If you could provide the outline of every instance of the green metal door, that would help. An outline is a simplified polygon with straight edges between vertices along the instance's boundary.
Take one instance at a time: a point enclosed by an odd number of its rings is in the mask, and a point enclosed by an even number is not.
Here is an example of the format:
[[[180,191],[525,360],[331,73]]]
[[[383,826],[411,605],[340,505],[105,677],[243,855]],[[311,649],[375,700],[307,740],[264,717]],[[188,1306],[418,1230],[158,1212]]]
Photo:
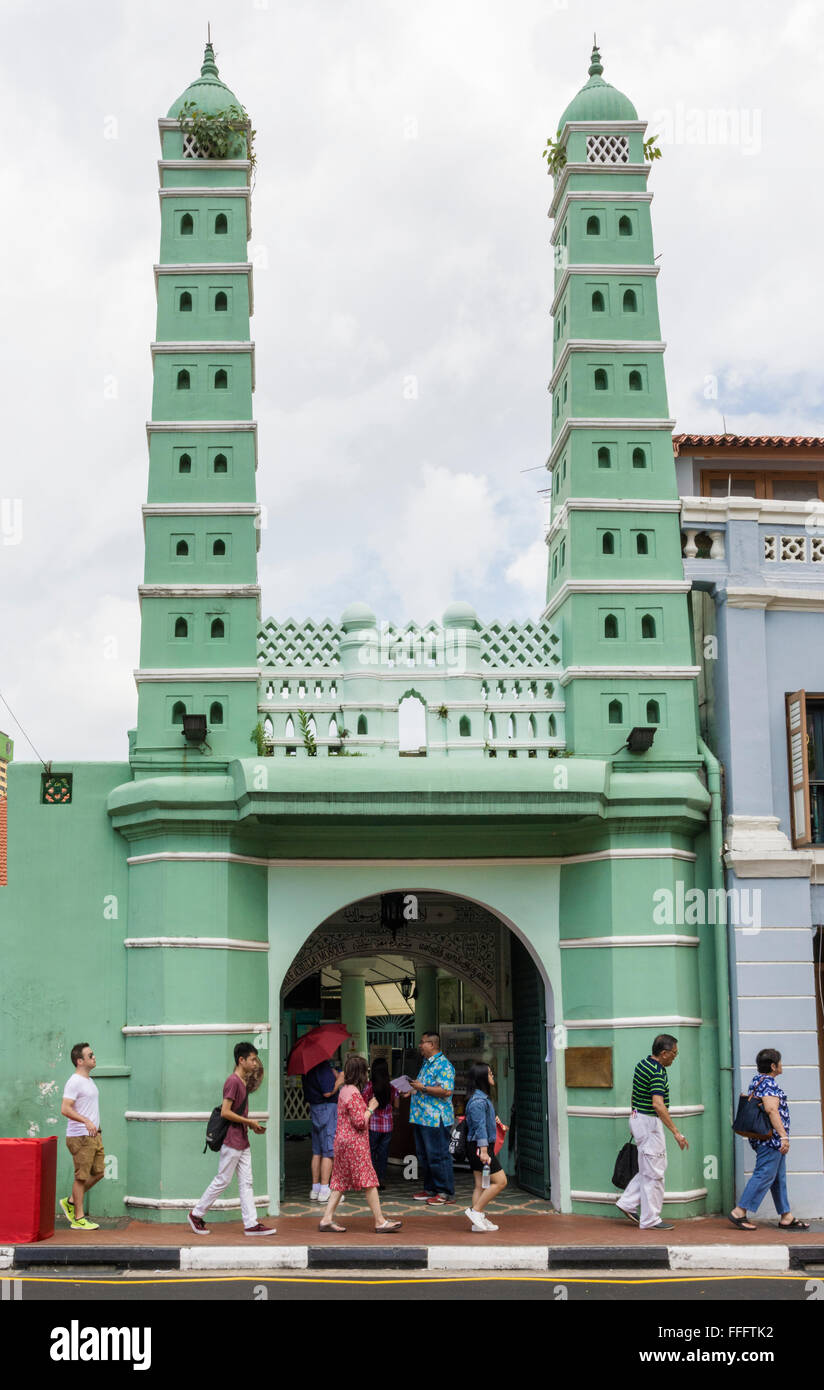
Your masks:
[[[521,1188],[545,1199],[550,1198],[550,1182],[546,1054],[546,1007],[545,990],[538,971],[526,949],[513,935],[511,941],[515,1099],[517,1159],[516,1164],[516,1181]]]

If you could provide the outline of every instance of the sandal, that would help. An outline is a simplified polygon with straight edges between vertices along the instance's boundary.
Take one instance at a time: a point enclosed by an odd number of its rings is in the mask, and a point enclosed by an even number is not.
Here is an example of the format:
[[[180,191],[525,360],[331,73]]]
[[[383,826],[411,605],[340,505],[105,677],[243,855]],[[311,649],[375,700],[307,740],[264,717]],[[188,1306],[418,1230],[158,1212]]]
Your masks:
[[[382,1226],[376,1226],[375,1229],[376,1233],[393,1233],[400,1229],[403,1223],[400,1221],[391,1222],[385,1220]]]
[[[757,1224],[747,1222],[746,1216],[740,1217],[736,1217],[730,1212],[728,1216],[729,1221],[737,1228],[743,1230],[757,1230]]]
[[[809,1224],[794,1217],[791,1222],[784,1223],[779,1220],[777,1224],[778,1224],[779,1229],[793,1230],[809,1230],[810,1228]]]
[[[319,1222],[319,1230],[323,1232],[344,1233],[346,1228],[334,1222],[327,1223]]]

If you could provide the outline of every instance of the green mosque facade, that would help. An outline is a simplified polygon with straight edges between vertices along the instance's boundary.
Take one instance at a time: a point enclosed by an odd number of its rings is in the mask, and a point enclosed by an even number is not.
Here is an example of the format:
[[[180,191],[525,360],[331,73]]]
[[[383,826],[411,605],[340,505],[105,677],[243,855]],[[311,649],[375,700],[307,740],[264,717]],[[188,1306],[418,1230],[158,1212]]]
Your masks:
[[[160,121],[160,235],[147,486],[137,717],[124,762],[8,766],[8,884],[0,890],[7,944],[3,1056],[24,1035],[23,1063],[4,1063],[8,1134],[63,1134],[58,1110],[74,1041],[94,1041],[109,1167],[94,1213],[179,1221],[213,1173],[201,1136],[238,1040],[253,1037],[266,1064],[266,1090],[254,1097],[268,1134],[252,1151],[260,1210],[278,1211],[283,1169],[283,993],[314,969],[388,948],[373,910],[385,894],[414,895],[428,910],[408,931],[407,952],[420,961],[417,1023],[437,1027],[436,972],[452,971],[487,1001],[496,1059],[521,1123],[520,1180],[563,1211],[611,1215],[613,1158],[626,1137],[632,1067],[660,1030],[679,1037],[680,1055],[671,1078],[673,1105],[691,1149],[669,1154],[667,1214],[682,1218],[720,1209],[732,1183],[727,959],[724,926],[659,922],[657,901],[721,885],[717,763],[699,738],[694,665],[657,297],[644,126],[629,101],[604,82],[596,50],[587,83],[566,109],[557,134],[567,159],[555,176],[550,212],[555,266],[549,472],[552,500],[546,609],[526,623],[482,621],[468,603],[452,603],[438,622],[392,626],[355,601],[337,619],[263,619],[257,571],[260,532],[250,236],[251,168],[241,130],[231,158],[205,158],[178,118],[185,100],[212,114],[240,103],[220,80],[210,45],[199,77]],[[342,1014],[363,1047],[363,980],[344,980]],[[398,705],[411,698],[422,711],[421,747],[402,749]],[[61,777],[69,798],[55,801],[51,789]]]

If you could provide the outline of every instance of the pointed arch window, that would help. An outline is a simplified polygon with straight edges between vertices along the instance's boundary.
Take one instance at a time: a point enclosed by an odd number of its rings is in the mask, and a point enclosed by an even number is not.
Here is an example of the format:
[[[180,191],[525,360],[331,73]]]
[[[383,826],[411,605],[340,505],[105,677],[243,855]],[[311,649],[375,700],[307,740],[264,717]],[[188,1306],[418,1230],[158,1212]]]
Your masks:
[[[213,701],[210,706],[210,710],[209,721],[211,725],[222,725],[224,721],[223,718],[223,707],[220,701]]]
[[[193,235],[194,231],[194,220],[191,213],[186,212],[182,215],[180,223],[180,235]]]
[[[213,556],[223,558],[226,554],[226,544],[224,540],[218,537],[213,543],[212,552]]]
[[[623,213],[619,219],[618,227],[619,235],[622,236],[632,236],[633,232],[631,217]]]
[[[602,368],[597,368],[594,374],[594,389],[597,391],[606,391],[608,388],[608,379],[606,370]]]
[[[606,555],[614,555],[615,551],[615,538],[612,532],[606,531],[602,537],[602,553]]]
[[[608,720],[610,724],[620,725],[623,721],[623,712],[622,703],[618,700],[612,700],[608,707]]]
[[[601,227],[599,216],[591,215],[587,218],[586,227],[586,234],[589,236],[596,236],[600,235]]]
[[[557,736],[556,727],[556,719],[554,714],[550,714],[548,721],[548,734],[550,738],[554,738]]]
[[[189,544],[185,539],[181,539],[176,543],[175,553],[177,557],[189,557]]]
[[[648,536],[643,532],[639,532],[636,536],[636,550],[638,555],[648,555],[649,551]]]
[[[468,716],[462,715],[459,721],[459,737],[471,737],[471,722]]]
[[[220,291],[216,293],[214,307],[216,312],[228,312],[228,297],[225,291]]]
[[[191,383],[190,372],[186,369],[180,369],[177,374],[176,386],[178,390],[189,390],[191,387]]]
[[[186,619],[182,617],[176,618],[174,634],[176,639],[180,638],[184,639],[188,637],[188,624]]]
[[[189,291],[183,291],[180,293],[178,307],[180,312],[191,312],[193,305],[192,296]]]
[[[640,447],[634,447],[632,454],[632,467],[641,469],[646,468],[647,464],[646,451]]]
[[[186,451],[179,456],[178,465],[178,471],[182,474],[190,474],[192,470],[192,460],[190,455]]]
[[[218,213],[215,218],[214,230],[217,235],[228,234],[228,218],[226,213]]]
[[[628,384],[630,391],[641,391],[643,388],[642,374],[638,369],[632,369],[629,374]]]
[[[658,701],[654,700],[649,700],[646,705],[646,717],[648,725],[656,725],[660,724],[660,709]]]
[[[218,453],[215,457],[213,463],[213,470],[215,474],[226,474],[228,471],[228,463],[226,455],[222,453]]]
[[[537,738],[537,722],[534,714],[529,715],[528,725],[531,739]]]
[[[591,303],[592,312],[597,313],[601,313],[605,312],[605,302],[603,293],[599,290],[593,291]]]
[[[367,717],[362,714],[358,716],[357,725],[357,735],[368,735],[368,724]]]
[[[565,561],[565,542],[561,541],[560,552],[559,564],[560,568],[563,568]]]
[[[618,639],[618,624],[617,617],[613,614],[609,614],[605,616],[604,625],[604,638],[610,640]]]
[[[624,291],[622,306],[624,312],[637,312],[637,297],[634,289],[629,288]]]
[[[611,467],[611,456],[610,449],[605,446],[599,446],[597,453],[597,462],[599,468],[608,469]]]
[[[496,724],[496,719],[494,714],[489,715],[487,735],[488,739],[496,739],[497,735]]]
[[[210,635],[212,639],[223,639],[225,636],[225,626],[224,621],[220,618],[216,618],[212,620],[210,631]]]
[[[228,389],[228,374],[225,368],[216,369],[214,380],[214,388],[217,390],[223,390]]]
[[[641,628],[641,633],[642,639],[656,639],[656,625],[655,618],[649,614],[642,615]]]
[[[182,726],[183,722],[183,718],[186,713],[186,708],[184,702],[178,701],[173,705],[172,716],[172,724],[176,726]]]

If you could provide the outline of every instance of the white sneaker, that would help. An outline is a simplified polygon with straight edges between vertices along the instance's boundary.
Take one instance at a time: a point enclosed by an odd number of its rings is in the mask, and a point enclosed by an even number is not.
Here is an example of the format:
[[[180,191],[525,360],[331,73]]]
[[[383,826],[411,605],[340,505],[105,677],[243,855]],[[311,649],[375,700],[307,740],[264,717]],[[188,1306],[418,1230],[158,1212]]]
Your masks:
[[[316,1196],[316,1200],[325,1203],[329,1200],[330,1194],[330,1186],[321,1186],[318,1191]]]
[[[495,1232],[499,1230],[499,1227],[493,1223],[481,1213],[480,1215],[480,1219],[484,1224],[484,1230],[491,1232]]]
[[[313,1186],[310,1192],[310,1200],[314,1201],[318,1201],[320,1198],[320,1189],[319,1185],[317,1186]]]
[[[466,1208],[465,1214],[472,1224],[473,1231],[480,1232],[484,1232],[487,1228],[487,1224],[482,1214],[477,1212],[471,1208]]]

